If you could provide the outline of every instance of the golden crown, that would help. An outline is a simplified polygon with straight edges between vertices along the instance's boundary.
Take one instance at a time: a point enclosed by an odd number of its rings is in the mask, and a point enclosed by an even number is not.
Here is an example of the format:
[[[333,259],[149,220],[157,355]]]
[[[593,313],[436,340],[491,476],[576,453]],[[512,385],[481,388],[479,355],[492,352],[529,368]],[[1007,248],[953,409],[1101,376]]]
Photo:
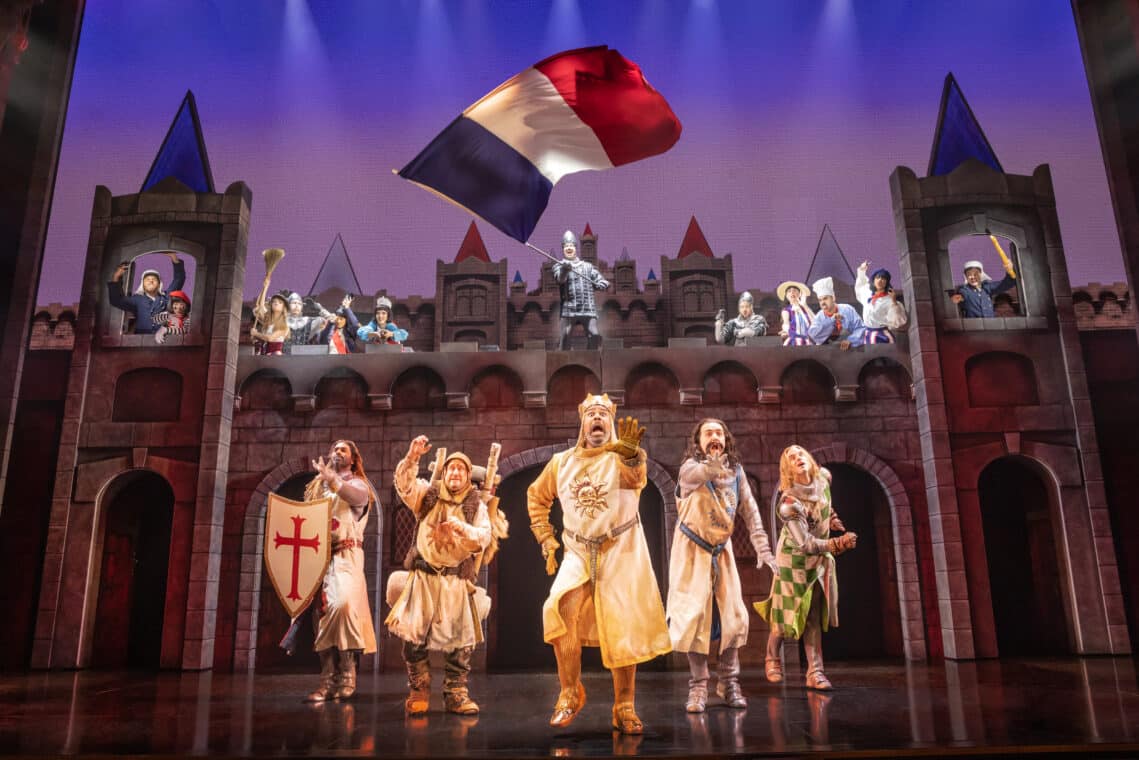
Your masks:
[[[599,406],[605,409],[610,415],[615,416],[616,412],[616,404],[605,394],[599,395],[589,394],[579,406],[579,416],[583,416],[587,410],[595,406]]]

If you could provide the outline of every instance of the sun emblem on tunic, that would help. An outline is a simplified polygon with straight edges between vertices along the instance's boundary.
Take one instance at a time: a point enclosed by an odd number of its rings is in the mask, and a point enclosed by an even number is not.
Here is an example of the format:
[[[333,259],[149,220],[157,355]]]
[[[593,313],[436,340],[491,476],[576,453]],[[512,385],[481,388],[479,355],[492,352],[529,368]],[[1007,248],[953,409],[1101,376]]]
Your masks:
[[[588,519],[593,519],[601,512],[607,511],[608,505],[606,498],[608,493],[605,483],[594,483],[590,472],[584,475],[576,477],[570,487],[574,498],[574,506],[580,515]]]

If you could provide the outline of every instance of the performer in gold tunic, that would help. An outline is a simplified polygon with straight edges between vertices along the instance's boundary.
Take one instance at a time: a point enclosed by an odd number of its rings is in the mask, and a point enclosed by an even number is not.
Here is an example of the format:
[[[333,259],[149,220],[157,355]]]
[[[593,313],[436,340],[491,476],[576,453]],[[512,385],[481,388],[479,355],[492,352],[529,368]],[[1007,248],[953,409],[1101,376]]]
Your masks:
[[[780,498],[779,514],[784,523],[776,551],[777,570],[769,599],[754,605],[757,612],[771,625],[766,654],[766,677],[772,683],[782,682],[781,644],[784,637],[795,639],[802,637],[807,661],[806,684],[808,688],[827,690],[833,687],[823,671],[820,634],[831,626],[838,626],[838,590],[834,557],[856,546],[857,536],[853,531],[834,538],[828,537],[832,530],[845,531],[844,527],[831,505],[831,473],[817,464],[809,452],[794,444],[783,451],[780,461]]]
[[[532,530],[545,556],[548,575],[557,574],[543,608],[544,640],[554,646],[561,690],[549,725],[556,727],[569,725],[585,703],[585,691],[580,679],[582,646],[600,647],[604,666],[611,670],[614,684],[613,727],[626,734],[642,734],[643,726],[634,709],[636,665],[671,651],[667,625],[638,512],[639,496],[647,482],[645,453],[638,445],[644,432],[631,417],[621,421],[619,435],[615,425],[615,404],[606,396],[589,395],[579,406],[581,425],[576,446],[553,456],[528,490],[528,507]],[[563,510],[565,551],[560,570],[554,553],[560,547],[548,518],[553,500],[558,498]]]
[[[387,599],[392,608],[385,622],[391,632],[403,640],[403,653],[408,673],[409,694],[404,708],[410,716],[428,711],[431,679],[428,658],[429,649],[445,654],[444,704],[448,712],[470,715],[479,713],[479,706],[469,697],[468,680],[474,646],[482,640],[482,623],[489,613],[491,602],[484,589],[476,585],[478,569],[491,546],[507,534],[505,520],[497,510],[497,499],[479,491],[473,486],[472,473],[479,469],[478,480],[486,476],[485,469],[473,467],[470,459],[460,451],[444,455],[431,482],[417,477],[420,457],[432,447],[426,435],[420,435],[411,442],[407,455],[398,464],[395,473],[396,491],[417,519],[416,540],[405,561],[406,572],[394,572],[388,582]],[[497,517],[493,520],[487,501]]]
[[[321,684],[307,697],[308,701],[320,702],[330,699],[347,699],[355,693],[357,664],[360,653],[369,654],[377,650],[364,570],[363,540],[371,506],[376,500],[366,475],[358,448],[352,441],[338,440],[331,446],[328,462],[323,457],[311,463],[317,474],[306,488],[305,499],[309,501],[329,496],[333,499],[331,527],[332,556],[324,578],[320,598],[313,603],[315,634],[314,648],[321,658]]]
[[[679,494],[677,527],[670,554],[667,617],[674,650],[687,653],[691,675],[686,710],[693,713],[705,711],[709,676],[708,657],[713,639],[718,639],[718,665],[717,694],[731,708],[743,709],[748,705],[739,684],[739,649],[747,642],[749,623],[731,540],[736,518],[743,518],[757,558],[757,567],[767,566],[777,572],[771,547],[737,452],[733,436],[721,419],[705,418],[694,427],[678,477]]]

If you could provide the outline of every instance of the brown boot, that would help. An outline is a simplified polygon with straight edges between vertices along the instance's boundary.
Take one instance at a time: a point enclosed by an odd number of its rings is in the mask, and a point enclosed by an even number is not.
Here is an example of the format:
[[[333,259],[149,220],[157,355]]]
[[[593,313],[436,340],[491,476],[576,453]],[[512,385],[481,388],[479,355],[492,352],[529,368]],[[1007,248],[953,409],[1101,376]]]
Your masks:
[[[317,652],[321,665],[321,669],[319,685],[316,689],[305,697],[304,702],[323,702],[333,698],[336,690],[336,649],[330,648]]]
[[[431,681],[431,677],[428,660],[425,655],[422,660],[410,660],[406,662],[408,681],[409,695],[405,702],[405,713],[410,716],[422,715],[428,712],[429,708]]]
[[[347,700],[355,694],[358,657],[361,650],[341,650],[339,656],[339,665],[337,679],[338,683],[333,698],[339,700]]]
[[[470,698],[468,688],[468,677],[470,672],[473,647],[466,647],[445,653],[444,697],[445,709],[450,712],[462,715],[475,715],[479,713],[479,706]]]

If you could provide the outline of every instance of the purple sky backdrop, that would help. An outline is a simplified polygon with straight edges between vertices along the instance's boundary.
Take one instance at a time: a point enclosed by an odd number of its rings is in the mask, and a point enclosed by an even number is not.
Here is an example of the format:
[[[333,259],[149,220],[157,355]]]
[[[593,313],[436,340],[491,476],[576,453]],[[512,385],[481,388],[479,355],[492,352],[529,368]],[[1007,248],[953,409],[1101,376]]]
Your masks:
[[[771,288],[783,279],[804,277],[823,225],[829,224],[854,267],[862,259],[897,270],[888,176],[898,164],[926,173],[944,75],[953,70],[1006,171],[1028,175],[1040,163],[1051,163],[1072,283],[1123,280],[1122,257],[1071,8],[1066,0],[962,0],[952,3],[834,0],[770,2],[556,0],[552,2],[224,0],[96,0],[87,4],[64,137],[38,301],[77,300],[95,184],[107,185],[115,195],[137,192],[186,89],[195,92],[217,189],[242,179],[253,191],[246,292],[251,296],[263,273],[259,251],[275,245],[287,250],[273,286],[307,290],[336,234],[341,232],[365,292],[433,295],[436,259],[453,260],[472,217],[390,173],[404,165],[463,109],[509,77],[556,51],[606,43],[641,65],[649,81],[668,99],[685,128],[678,145],[662,156],[607,172],[573,174],[559,183],[531,242],[554,248],[565,226],[579,232],[590,222],[604,260],[614,261],[626,247],[644,278],[662,256],[675,256],[691,215],[695,215],[717,255],[733,253],[737,287]],[[533,287],[541,259],[493,228],[478,224],[492,259],[507,258]],[[990,245],[979,238],[977,249],[1000,271]]]

